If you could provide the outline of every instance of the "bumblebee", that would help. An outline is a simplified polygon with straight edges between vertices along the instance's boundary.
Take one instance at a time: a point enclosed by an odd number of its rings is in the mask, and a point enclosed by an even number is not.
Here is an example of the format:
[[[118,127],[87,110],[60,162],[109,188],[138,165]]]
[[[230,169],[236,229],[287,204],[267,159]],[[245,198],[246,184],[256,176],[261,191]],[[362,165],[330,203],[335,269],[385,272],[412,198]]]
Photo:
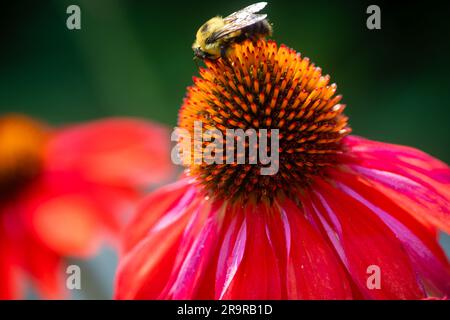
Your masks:
[[[267,14],[256,14],[268,4],[265,2],[259,2],[244,8],[224,18],[218,16],[211,19],[201,26],[196,35],[196,39],[192,47],[195,57],[202,59],[207,59],[214,60],[220,57],[225,57],[231,45],[237,42],[241,42],[247,39],[255,40],[272,35],[272,27],[266,19]]]

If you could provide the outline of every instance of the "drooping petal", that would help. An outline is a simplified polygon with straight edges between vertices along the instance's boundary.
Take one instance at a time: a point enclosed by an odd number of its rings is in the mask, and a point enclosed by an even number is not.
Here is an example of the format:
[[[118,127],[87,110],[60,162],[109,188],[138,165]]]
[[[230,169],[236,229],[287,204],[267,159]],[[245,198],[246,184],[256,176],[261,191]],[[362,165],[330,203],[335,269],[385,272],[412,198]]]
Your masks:
[[[189,189],[190,185],[186,179],[183,179],[179,181],[156,190],[145,199],[144,199],[125,230],[122,238],[122,249],[125,254],[129,251],[148,234],[148,232],[162,217],[166,215],[176,220],[176,215],[180,212],[193,200],[196,195],[195,190]]]
[[[422,281],[426,283],[428,288],[433,290],[435,294],[446,295],[450,295],[450,265],[445,254],[439,245],[437,238],[433,233],[428,232],[427,228],[421,224],[386,195],[371,187],[370,183],[364,180],[364,178],[348,173],[335,171],[333,177],[339,188],[374,212],[394,233],[400,241],[413,262],[413,266],[422,277]]]
[[[161,126],[155,124],[134,119],[117,118],[97,121],[85,124],[70,126],[55,133],[53,138],[49,142],[46,157],[47,162],[46,166],[48,170],[65,170],[82,172],[89,180],[113,184],[136,186],[137,185],[146,186],[150,183],[158,183],[167,178],[172,172],[170,157],[169,131]]]
[[[418,299],[424,297],[423,289],[418,286],[419,281],[412,267],[412,263],[401,243],[395,235],[371,210],[343,192],[318,178],[315,182],[314,190],[310,194],[315,210],[342,260],[357,286],[366,298],[379,299]],[[377,276],[376,270],[380,271],[380,288],[372,286],[370,282],[377,278],[370,278],[371,274]]]
[[[244,219],[237,226],[239,230],[232,249],[225,261],[226,265],[225,280],[222,287],[218,287],[220,294],[216,299],[282,299],[281,279],[278,266],[274,252],[267,235],[266,222],[264,217],[269,213],[266,207],[249,205],[242,209],[239,213],[244,215]],[[219,275],[219,279],[224,277]]]
[[[228,289],[240,266],[244,255],[247,237],[247,227],[242,215],[233,214],[233,215],[227,219],[230,220],[226,229],[224,237],[222,241],[218,256],[215,279],[215,290],[214,295],[215,299],[222,299]],[[229,209],[228,213],[236,212]]]
[[[215,284],[220,294],[216,294],[216,298],[227,299],[350,299],[352,295],[345,273],[337,258],[331,249],[320,236],[304,218],[298,206],[286,199],[282,204],[269,207],[261,205],[244,209],[237,213],[227,232],[221,251],[221,258],[218,262],[218,280],[223,279]],[[248,213],[242,218],[244,211]]]
[[[219,203],[212,207],[206,206],[202,206],[193,217],[184,233],[178,252],[177,260],[174,265],[174,270],[176,277],[166,285],[166,290],[162,293],[161,297],[173,299],[196,299],[204,293],[198,291],[201,287],[204,277],[207,273],[207,269],[211,266],[220,236],[221,224],[220,212],[223,208]],[[194,230],[200,227],[198,231]]]
[[[418,150],[408,147],[372,141],[352,136],[344,140],[349,150],[342,156],[342,160],[356,173],[365,177],[371,182],[372,187],[387,195],[404,209],[412,214],[425,225],[437,227],[449,233],[450,229],[450,169],[444,163]]]
[[[282,218],[289,229],[290,237],[291,236],[287,268],[288,267],[287,291],[289,299],[348,299],[352,298],[352,294],[349,282],[342,266],[333,251],[322,237],[304,217],[304,215],[296,205],[287,199],[282,207]],[[273,234],[278,231],[273,228],[275,224],[269,223],[269,228],[273,230]],[[276,248],[276,252],[282,252],[281,248]]]
[[[184,179],[156,192],[147,199],[126,233],[129,247],[125,252],[119,267],[116,285],[116,298],[123,299],[276,299],[339,299],[352,298],[351,289],[344,271],[332,249],[305,219],[299,208],[288,200],[281,205],[254,205],[242,207],[216,201],[207,201],[188,180]],[[135,236],[127,235],[134,230],[138,231]]]
[[[184,231],[192,217],[198,209],[200,202],[196,201],[192,198],[192,191],[188,190],[185,196],[192,201],[186,203],[186,198],[172,197],[170,192],[166,194],[172,201],[165,201],[157,195],[151,199],[162,199],[164,205],[157,207],[158,213],[150,206],[144,206],[142,211],[137,214],[137,216],[155,215],[161,218],[148,226],[146,231],[142,230],[139,234],[144,236],[141,238],[129,238],[134,245],[125,253],[119,266],[116,281],[116,289],[115,296],[119,299],[152,299],[165,298],[160,296],[169,282],[173,281],[176,275],[173,271],[177,258],[178,251]],[[181,191],[185,190],[184,185],[179,185]]]

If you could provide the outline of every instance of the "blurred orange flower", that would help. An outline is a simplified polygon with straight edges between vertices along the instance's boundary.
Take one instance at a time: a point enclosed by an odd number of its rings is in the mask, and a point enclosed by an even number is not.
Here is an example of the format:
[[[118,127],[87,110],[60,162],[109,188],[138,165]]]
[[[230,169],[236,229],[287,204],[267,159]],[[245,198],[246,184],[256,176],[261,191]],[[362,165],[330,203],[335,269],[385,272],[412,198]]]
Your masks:
[[[27,117],[13,114],[0,117],[0,299],[21,298],[21,285],[26,276],[32,280],[40,294],[46,298],[64,297],[62,276],[63,256],[84,257],[95,252],[102,240],[114,238],[140,194],[140,190],[147,186],[161,182],[171,174],[172,169],[169,155],[168,132],[162,126],[138,120],[121,118],[96,121],[90,123],[70,126],[58,130],[49,128],[41,123]]]

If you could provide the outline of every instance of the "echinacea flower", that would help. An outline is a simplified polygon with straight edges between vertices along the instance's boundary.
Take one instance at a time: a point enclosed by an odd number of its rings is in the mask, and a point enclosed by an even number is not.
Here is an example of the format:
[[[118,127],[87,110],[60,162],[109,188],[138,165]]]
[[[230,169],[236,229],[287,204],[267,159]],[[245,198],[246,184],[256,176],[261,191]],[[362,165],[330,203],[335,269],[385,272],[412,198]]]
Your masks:
[[[450,265],[437,240],[438,230],[450,232],[450,171],[446,164],[416,149],[374,141],[351,135],[335,84],[329,84],[330,76],[323,76],[320,69],[293,50],[270,41],[261,40],[255,43],[248,41],[235,45],[226,60],[208,61],[190,88],[179,114],[179,127],[194,135],[195,122],[201,122],[204,129],[217,129],[226,137],[226,129],[279,129],[279,143],[279,151],[278,171],[271,175],[261,175],[261,169],[267,164],[241,164],[221,162],[197,162],[184,158],[188,166],[185,174],[179,181],[164,187],[149,196],[125,231],[124,246],[116,281],[116,298],[123,299],[419,299],[429,296],[441,296],[450,294]],[[206,151],[211,145],[204,141],[188,157]],[[217,153],[205,152],[216,158]]]
[[[94,253],[101,241],[115,238],[127,215],[132,209],[143,189],[152,183],[161,183],[171,172],[171,163],[168,155],[167,130],[157,124],[131,119],[110,119],[56,129],[52,129],[35,120],[22,115],[10,114],[0,117],[0,299],[20,298],[23,281],[30,278],[44,298],[55,298],[64,296],[63,257],[68,256],[82,257]]]

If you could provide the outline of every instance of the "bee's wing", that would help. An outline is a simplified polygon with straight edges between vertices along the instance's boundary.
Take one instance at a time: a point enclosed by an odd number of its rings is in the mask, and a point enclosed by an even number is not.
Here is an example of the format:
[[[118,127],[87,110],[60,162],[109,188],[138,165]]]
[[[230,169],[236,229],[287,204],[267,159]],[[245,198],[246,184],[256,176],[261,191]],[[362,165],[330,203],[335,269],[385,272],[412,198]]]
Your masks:
[[[247,16],[258,12],[262,10],[267,4],[267,2],[259,2],[254,4],[253,4],[242,9],[238,11],[233,13],[225,18],[223,19],[226,20],[233,20],[241,16]]]
[[[267,14],[255,14],[264,8],[268,4],[265,2],[260,2],[249,6],[230,15],[224,18],[225,25],[220,29],[212,34],[207,41],[211,43],[229,34],[266,19]]]

